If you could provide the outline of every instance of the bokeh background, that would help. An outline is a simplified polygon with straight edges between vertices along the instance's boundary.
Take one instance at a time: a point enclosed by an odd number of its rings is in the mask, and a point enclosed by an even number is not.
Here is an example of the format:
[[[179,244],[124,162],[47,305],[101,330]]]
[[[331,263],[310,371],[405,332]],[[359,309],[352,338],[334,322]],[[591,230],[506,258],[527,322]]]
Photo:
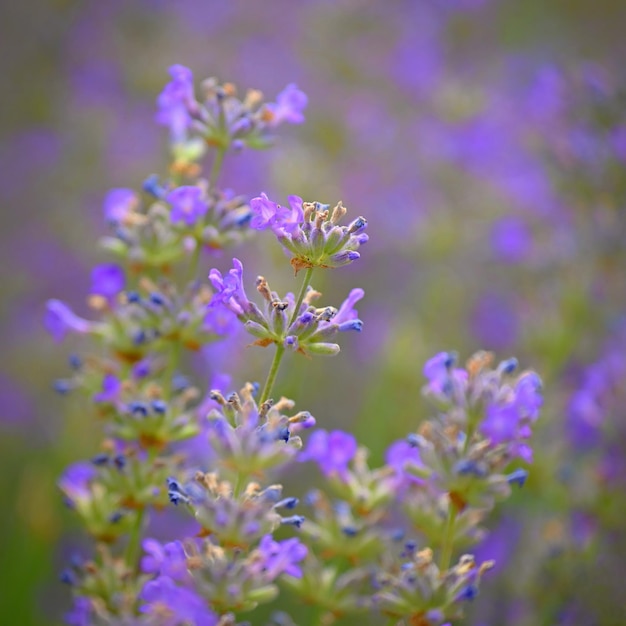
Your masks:
[[[626,5],[619,0],[327,0],[29,0],[1,3],[0,163],[2,359],[0,363],[0,486],[4,507],[0,520],[0,623],[26,626],[59,623],[70,596],[57,577],[70,553],[82,542],[75,519],[63,508],[55,483],[65,464],[93,455],[101,433],[82,407],[53,394],[50,383],[65,372],[65,358],[78,344],[53,345],[40,324],[46,298],[59,297],[83,313],[91,266],[106,259],[94,243],[103,232],[100,203],[110,187],[137,187],[147,175],[167,167],[167,136],[154,122],[155,100],[174,62],[192,67],[197,78],[213,76],[263,90],[270,99],[290,81],[310,95],[306,125],[281,130],[278,144],[269,151],[230,157],[222,182],[243,193],[283,198],[289,193],[330,203],[342,198],[352,213],[367,216],[371,240],[359,262],[314,281],[330,301],[340,301],[352,286],[362,286],[368,294],[358,310],[366,325],[335,360],[295,361],[281,373],[282,388],[326,428],[351,428],[379,462],[387,444],[414,429],[429,410],[420,398],[423,360],[441,349],[455,349],[464,358],[483,347],[503,358],[514,354],[544,377],[546,400],[529,483],[489,521],[493,532],[479,552],[499,559],[498,569],[487,579],[466,623],[476,626],[564,624],[618,626],[626,623],[622,586],[626,575],[625,491],[626,257],[626,97],[624,77]],[[269,237],[259,236],[252,251],[233,251],[255,262],[279,292],[295,288],[289,267]],[[227,359],[237,383],[264,378],[269,355],[246,351],[242,342]],[[212,357],[199,358],[195,362],[195,382],[205,386],[215,368]],[[230,266],[229,254],[206,261],[206,268]]]

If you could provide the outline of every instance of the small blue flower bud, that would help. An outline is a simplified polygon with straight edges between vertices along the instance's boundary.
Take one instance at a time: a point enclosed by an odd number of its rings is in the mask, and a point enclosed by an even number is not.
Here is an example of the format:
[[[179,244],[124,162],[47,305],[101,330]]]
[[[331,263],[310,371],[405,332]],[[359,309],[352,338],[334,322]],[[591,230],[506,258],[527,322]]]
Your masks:
[[[148,414],[148,409],[145,403],[139,402],[133,402],[129,404],[129,408],[132,414],[136,416],[142,417],[146,417]]]
[[[343,526],[341,529],[344,534],[348,537],[353,537],[357,535],[358,534],[358,530],[357,528],[353,526],[347,525],[348,526]]]
[[[133,304],[137,304],[141,303],[141,297],[138,293],[133,291],[130,291],[126,293],[127,300],[128,302]]]
[[[107,465],[109,461],[109,457],[106,453],[102,453],[95,456],[91,459],[91,461],[94,465],[101,466]]]
[[[287,426],[283,426],[278,429],[276,439],[278,440],[282,440],[286,442],[288,442],[290,437],[290,432],[288,427]]]
[[[517,484],[521,488],[525,483],[528,476],[528,471],[520,468],[516,470],[511,473],[506,477],[509,484]]]
[[[282,494],[282,489],[278,487],[269,487],[263,491],[263,497],[267,500],[271,502],[278,502]]]
[[[409,433],[411,434],[407,435],[406,440],[409,445],[413,447],[420,447],[424,442],[424,437],[415,433]]]
[[[155,400],[151,402],[151,407],[154,412],[158,414],[162,414],[166,413],[167,409],[168,408],[167,403],[162,400]]]
[[[124,517],[124,513],[120,511],[115,512],[109,516],[109,522],[113,524],[117,523]]]
[[[165,194],[165,189],[159,184],[159,180],[158,175],[154,174],[148,177],[143,183],[142,187],[145,192],[150,194],[157,198],[162,198]]]
[[[72,354],[71,356],[70,354],[68,361],[69,361],[69,365],[72,369],[77,370],[81,368],[82,366],[82,360],[78,355],[74,354]]]
[[[357,217],[348,227],[348,231],[352,234],[356,234],[367,226],[367,220],[363,217]]]
[[[152,292],[149,296],[150,302],[157,306],[162,306],[166,304],[166,300],[163,295],[157,292]]]
[[[338,330],[341,332],[349,331],[352,330],[357,332],[361,332],[363,324],[362,320],[357,319],[353,320],[349,320],[338,325]]]
[[[511,358],[503,361],[499,364],[498,369],[501,373],[506,374],[511,374],[517,369],[518,365],[518,360],[515,358]]]
[[[456,597],[455,596],[455,601],[472,601],[478,594],[478,590],[476,586],[472,585],[468,585],[460,590]]]
[[[119,454],[114,457],[114,463],[118,470],[120,470],[120,471],[125,467],[127,462],[126,458],[123,454]]]
[[[298,498],[294,497],[288,497],[278,502],[273,508],[280,508],[293,509],[297,506],[299,502]]]
[[[189,387],[190,384],[187,378],[182,375],[178,374],[172,378],[172,387],[175,392],[180,392]]]
[[[487,476],[488,472],[487,468],[480,464],[475,461],[467,459],[462,459],[456,463],[454,467],[454,471],[458,474],[463,475],[472,475],[478,477],[483,477]]]
[[[319,491],[314,489],[306,493],[304,497],[304,501],[305,505],[310,506],[315,506],[319,500],[320,496]]]
[[[296,515],[284,518],[281,518],[281,523],[287,525],[292,525],[300,528],[305,520],[304,516]]]
[[[173,477],[167,478],[168,492],[168,496],[170,500],[173,504],[177,506],[181,502],[185,503],[189,502],[189,498],[185,494],[180,485]]]
[[[66,569],[62,571],[62,572],[59,578],[62,583],[72,586],[77,583],[77,578],[74,572],[70,569]]]
[[[73,384],[69,380],[63,379],[59,379],[53,382],[53,390],[62,395],[68,394],[73,388]]]
[[[143,331],[145,330],[138,330],[133,336],[132,340],[134,345],[138,346],[141,345],[146,342],[147,337],[145,332]]]

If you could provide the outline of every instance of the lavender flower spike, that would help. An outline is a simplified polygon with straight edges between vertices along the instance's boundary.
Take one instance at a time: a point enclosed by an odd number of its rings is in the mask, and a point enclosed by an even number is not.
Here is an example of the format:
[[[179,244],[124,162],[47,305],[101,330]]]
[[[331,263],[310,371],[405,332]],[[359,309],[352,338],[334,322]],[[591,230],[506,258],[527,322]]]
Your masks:
[[[340,201],[331,211],[329,206],[317,202],[303,202],[300,197],[294,195],[288,196],[289,208],[283,206],[270,200],[265,193],[251,201],[250,205],[253,216],[251,226],[258,230],[271,229],[283,246],[294,255],[290,262],[297,273],[300,269],[317,267],[326,268],[340,267],[351,263],[359,258],[361,254],[356,250],[368,240],[368,235],[364,232],[367,226],[365,218],[359,217],[346,226],[338,225],[347,212]]]

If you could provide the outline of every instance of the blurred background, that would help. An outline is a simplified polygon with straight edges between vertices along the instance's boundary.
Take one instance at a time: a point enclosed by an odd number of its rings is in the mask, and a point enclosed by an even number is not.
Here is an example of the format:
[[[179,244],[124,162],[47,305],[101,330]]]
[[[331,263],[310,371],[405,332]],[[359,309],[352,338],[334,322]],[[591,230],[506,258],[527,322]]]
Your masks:
[[[294,360],[281,374],[282,390],[315,415],[322,427],[353,429],[379,463],[388,444],[414,429],[429,410],[420,398],[422,362],[439,350],[457,350],[463,360],[482,347],[504,358],[513,354],[544,377],[546,399],[529,484],[491,518],[492,535],[478,550],[483,558],[497,557],[499,566],[485,582],[466,623],[476,626],[565,624],[615,626],[626,624],[622,587],[626,569],[625,497],[626,408],[623,382],[626,371],[626,123],[624,79],[626,4],[618,0],[390,0],[272,0],[29,0],[2,3],[0,67],[5,85],[0,103],[1,302],[3,359],[0,365],[0,485],[6,504],[0,523],[0,624],[59,624],[70,594],[57,579],[69,555],[81,542],[77,523],[63,505],[55,482],[65,465],[94,453],[101,432],[81,407],[53,394],[51,383],[66,372],[65,359],[80,343],[55,346],[40,324],[46,299],[55,296],[84,314],[91,265],[106,259],[94,243],[103,232],[101,203],[110,187],[138,187],[148,174],[166,172],[167,132],[154,123],[155,99],[175,62],[192,68],[197,79],[212,76],[262,90],[270,100],[291,81],[309,95],[306,125],[282,129],[272,150],[229,157],[222,182],[241,193],[284,199],[288,193],[332,204],[341,198],[352,214],[367,216],[371,240],[358,264],[314,279],[328,302],[340,302],[354,285],[367,290],[358,312],[366,324],[360,336],[350,336],[336,360]],[[297,288],[287,262],[267,233],[260,234],[251,252],[231,251],[255,260],[249,278],[263,272],[279,293]],[[245,339],[228,360],[237,385],[265,377],[269,355],[245,350]],[[195,362],[195,381],[205,387],[215,368],[209,356]],[[207,267],[230,267],[231,252],[204,260]]]

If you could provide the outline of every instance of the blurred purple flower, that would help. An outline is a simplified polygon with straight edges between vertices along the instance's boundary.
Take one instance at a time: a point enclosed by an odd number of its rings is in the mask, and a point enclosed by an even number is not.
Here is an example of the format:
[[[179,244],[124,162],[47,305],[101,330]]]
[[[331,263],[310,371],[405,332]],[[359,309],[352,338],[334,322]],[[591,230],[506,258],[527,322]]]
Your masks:
[[[199,187],[193,186],[181,186],[170,192],[165,198],[172,206],[170,217],[173,223],[183,222],[192,227],[199,219],[205,215],[208,209],[208,205],[202,198],[202,191]]]
[[[324,475],[328,476],[336,474],[342,478],[346,477],[348,465],[357,452],[357,442],[352,434],[338,430],[330,432],[323,430],[317,430],[310,437],[303,452],[299,456],[299,461],[315,461]]]
[[[94,267],[91,274],[91,284],[90,293],[103,296],[110,301],[119,293],[124,289],[126,280],[124,271],[118,264],[102,264]]]
[[[250,205],[253,217],[250,224],[253,229],[262,230],[269,228],[278,236],[285,234],[293,235],[304,220],[304,215],[302,205],[302,198],[294,195],[288,196],[289,208],[280,205],[270,200],[264,192],[260,196],[251,200]]]
[[[529,424],[537,419],[543,400],[540,392],[542,387],[540,378],[533,372],[528,372],[520,377],[509,395],[503,401],[499,400],[487,406],[485,418],[480,425],[480,430],[484,436],[490,439],[492,445],[507,443],[511,444],[511,451],[514,456],[519,456],[528,461],[532,460],[530,448],[521,442],[531,435]]]
[[[165,576],[177,581],[185,581],[189,576],[186,555],[181,541],[176,541],[163,544],[153,539],[148,538],[143,541],[142,546],[145,554],[141,561],[141,569],[144,573]]]
[[[136,209],[139,203],[139,198],[135,191],[125,188],[116,188],[109,191],[105,198],[103,205],[103,209],[104,217],[107,222],[115,225],[123,222],[128,215]]]
[[[461,369],[453,368],[456,361],[456,355],[448,352],[440,352],[425,363],[423,370],[423,374],[428,380],[426,387],[427,391],[438,396],[447,397],[451,395],[455,386],[464,389],[467,383],[467,372]]]
[[[214,302],[207,306],[206,313],[203,322],[203,328],[208,331],[222,337],[230,337],[240,325],[235,313],[226,307],[222,306],[220,302]]]
[[[499,219],[493,225],[490,234],[490,241],[492,250],[497,259],[505,263],[516,264],[526,261],[530,256],[532,245],[532,236],[530,230],[525,222],[520,218],[513,216],[507,216]]]
[[[262,573],[262,575],[271,581],[283,573],[298,578],[302,578],[302,570],[297,564],[307,556],[308,551],[307,547],[296,538],[292,538],[279,542],[274,541],[271,535],[265,535],[262,539],[257,549],[261,557],[259,561],[253,563],[253,571],[258,574]]]
[[[79,500],[90,498],[90,491],[89,487],[90,481],[94,479],[97,474],[97,470],[91,463],[79,462],[71,465],[64,471],[58,482],[59,487],[67,497],[70,503]]]
[[[412,465],[421,465],[421,462],[418,448],[411,445],[405,440],[399,440],[390,445],[387,450],[385,456],[385,460],[387,465],[394,470],[393,481],[393,485],[395,489],[400,489],[407,486],[412,483],[422,483],[423,481],[418,477],[406,471],[407,464]]]
[[[157,99],[158,112],[155,119],[158,123],[169,127],[172,141],[179,142],[185,139],[187,130],[191,122],[190,108],[194,107],[195,101],[193,83],[193,75],[191,70],[181,65],[174,65],[169,70],[172,80],[165,87]]]
[[[336,314],[331,321],[334,324],[341,325],[347,322],[352,322],[358,319],[358,312],[354,307],[356,303],[364,297],[364,290],[360,288],[355,288],[350,291],[348,296],[341,305]]]
[[[209,271],[209,278],[215,290],[211,304],[212,305],[220,303],[224,305],[237,315],[242,315],[247,310],[249,303],[243,285],[243,265],[237,258],[233,258],[233,268],[224,276],[215,268]]]
[[[308,99],[305,93],[298,89],[295,84],[288,84],[277,96],[276,103],[270,103],[266,105],[271,114],[270,126],[275,127],[284,122],[295,124],[299,124],[305,121],[303,111],[306,107],[308,103]]]
[[[69,626],[92,626],[93,610],[93,606],[91,600],[85,597],[78,596],[74,598],[74,603],[71,610],[64,615],[65,621]]]
[[[114,375],[110,373],[104,374],[102,385],[102,390],[93,396],[93,401],[99,403],[114,403],[118,398],[122,389],[122,382]]]
[[[57,342],[62,341],[68,331],[72,331],[81,334],[85,334],[91,331],[94,326],[92,322],[78,316],[64,303],[56,299],[51,299],[46,304],[46,313],[44,319],[44,326]]]
[[[217,616],[208,608],[203,599],[190,589],[176,585],[171,578],[162,576],[145,584],[139,596],[144,603],[140,606],[140,611],[148,616],[153,617],[158,621],[159,626],[183,626],[188,623],[197,626],[216,626],[219,620]]]

